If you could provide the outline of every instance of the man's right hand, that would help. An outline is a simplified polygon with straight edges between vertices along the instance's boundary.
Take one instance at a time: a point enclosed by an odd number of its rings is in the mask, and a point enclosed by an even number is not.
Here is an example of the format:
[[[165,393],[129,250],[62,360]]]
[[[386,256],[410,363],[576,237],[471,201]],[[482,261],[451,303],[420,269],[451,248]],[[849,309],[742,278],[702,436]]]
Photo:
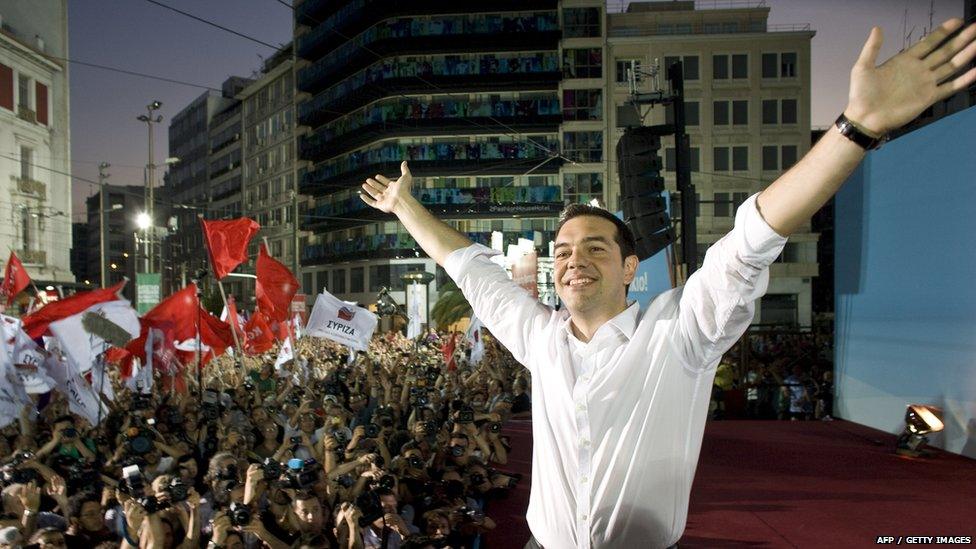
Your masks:
[[[403,198],[409,196],[413,181],[413,177],[405,160],[401,164],[401,175],[397,180],[393,181],[382,175],[377,175],[373,178],[368,178],[362,186],[364,192],[359,195],[365,203],[386,213],[394,213],[399,201]]]

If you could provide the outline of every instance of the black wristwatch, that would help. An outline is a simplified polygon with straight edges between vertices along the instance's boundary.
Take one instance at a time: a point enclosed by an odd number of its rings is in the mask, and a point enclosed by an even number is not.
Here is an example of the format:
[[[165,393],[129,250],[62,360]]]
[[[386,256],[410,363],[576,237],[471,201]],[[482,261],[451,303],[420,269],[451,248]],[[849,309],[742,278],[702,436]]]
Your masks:
[[[883,142],[887,141],[888,137],[887,134],[877,138],[869,136],[854,125],[842,112],[837,119],[835,125],[840,133],[842,135],[861,147],[866,150],[873,150],[879,148]]]

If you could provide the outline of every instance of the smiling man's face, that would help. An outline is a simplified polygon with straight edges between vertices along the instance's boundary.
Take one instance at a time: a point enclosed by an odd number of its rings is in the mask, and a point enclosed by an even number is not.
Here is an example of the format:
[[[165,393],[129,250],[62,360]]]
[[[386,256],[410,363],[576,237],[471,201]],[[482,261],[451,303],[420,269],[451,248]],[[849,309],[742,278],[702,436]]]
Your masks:
[[[626,285],[633,280],[637,264],[636,256],[623,258],[619,246],[616,242],[616,227],[611,221],[592,215],[580,215],[565,222],[557,235],[555,245],[555,284],[557,293],[572,315],[608,314],[612,316],[620,312],[626,305]]]

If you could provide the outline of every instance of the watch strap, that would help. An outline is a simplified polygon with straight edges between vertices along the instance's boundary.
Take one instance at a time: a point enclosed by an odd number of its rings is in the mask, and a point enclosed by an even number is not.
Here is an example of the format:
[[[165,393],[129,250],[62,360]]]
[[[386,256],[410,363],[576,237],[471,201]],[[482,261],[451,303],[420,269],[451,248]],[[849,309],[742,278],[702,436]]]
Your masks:
[[[887,135],[875,138],[868,135],[861,130],[849,119],[843,114],[842,112],[835,122],[835,124],[840,134],[847,138],[865,150],[873,150],[879,148],[882,143],[887,140]]]

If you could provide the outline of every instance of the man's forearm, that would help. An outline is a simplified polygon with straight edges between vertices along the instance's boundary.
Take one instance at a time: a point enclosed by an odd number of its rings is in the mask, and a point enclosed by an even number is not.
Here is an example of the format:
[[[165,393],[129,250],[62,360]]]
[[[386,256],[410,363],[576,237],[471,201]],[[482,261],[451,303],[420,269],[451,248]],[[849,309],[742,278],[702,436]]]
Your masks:
[[[775,181],[757,197],[757,206],[762,216],[774,231],[782,236],[788,236],[804,225],[836,192],[865,156],[865,150],[842,135],[832,126],[802,160]]]
[[[418,201],[411,195],[407,195],[399,200],[394,212],[409,233],[429,256],[442,266],[448,255],[455,250],[470,246],[472,242],[467,237],[435,217]]]

